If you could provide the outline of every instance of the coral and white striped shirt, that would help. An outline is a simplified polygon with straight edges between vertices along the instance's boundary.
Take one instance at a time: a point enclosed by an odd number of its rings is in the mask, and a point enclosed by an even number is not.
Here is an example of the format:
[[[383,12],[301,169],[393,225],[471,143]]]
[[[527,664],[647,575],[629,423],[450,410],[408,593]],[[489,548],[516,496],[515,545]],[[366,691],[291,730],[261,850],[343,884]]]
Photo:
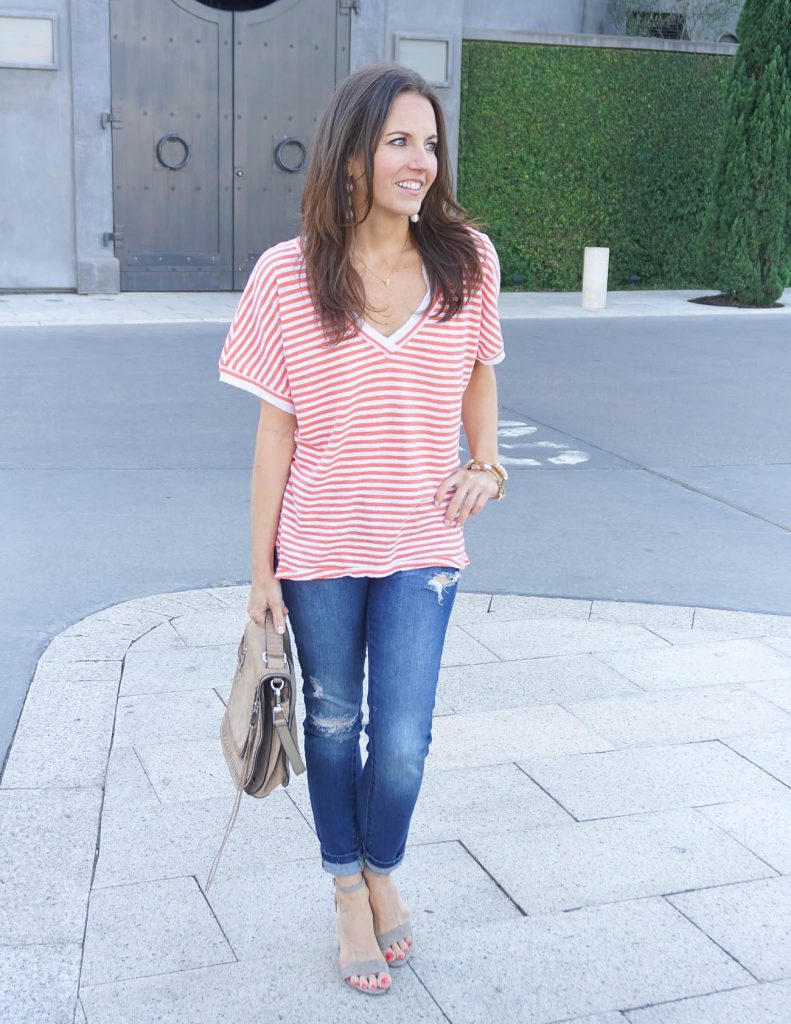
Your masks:
[[[329,348],[307,288],[299,239],[286,240],[263,253],[253,269],[233,319],[219,361],[220,380],[246,390],[296,416],[295,449],[277,532],[278,579],[312,579],[345,576],[384,576],[399,570],[432,566],[463,568],[469,563],[460,526],[445,525],[443,517],[451,495],[437,508],[432,500],[439,483],[458,467],[462,397],[476,360],[493,365],[505,358],[497,306],[500,279],[499,260],[489,237],[472,229],[482,259],[483,283],[459,314],[443,324],[436,320],[439,299],[428,309],[428,291],[418,311],[389,338],[361,320],[353,337]]]

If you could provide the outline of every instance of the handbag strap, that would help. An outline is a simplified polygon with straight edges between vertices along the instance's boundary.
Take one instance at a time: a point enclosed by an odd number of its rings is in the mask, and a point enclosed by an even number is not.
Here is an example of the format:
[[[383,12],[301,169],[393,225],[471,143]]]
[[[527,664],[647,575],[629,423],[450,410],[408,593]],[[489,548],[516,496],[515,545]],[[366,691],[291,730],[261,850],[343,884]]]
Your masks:
[[[265,616],[265,633],[266,667],[273,671],[291,672],[287,660],[285,650],[285,640],[286,634],[279,634],[276,630],[271,610],[267,609]]]
[[[221,856],[236,820],[238,813],[242,795],[244,791],[244,782],[237,789],[237,793],[230,817],[226,827],[225,833],[220,847],[211,866],[204,891],[208,892],[217,870]],[[248,743],[248,750],[244,762],[244,768],[243,779],[247,777],[253,747],[253,743]]]
[[[305,766],[298,749],[294,741],[284,713],[281,708],[273,707],[273,723],[288,760],[295,774],[302,774],[305,770]]]

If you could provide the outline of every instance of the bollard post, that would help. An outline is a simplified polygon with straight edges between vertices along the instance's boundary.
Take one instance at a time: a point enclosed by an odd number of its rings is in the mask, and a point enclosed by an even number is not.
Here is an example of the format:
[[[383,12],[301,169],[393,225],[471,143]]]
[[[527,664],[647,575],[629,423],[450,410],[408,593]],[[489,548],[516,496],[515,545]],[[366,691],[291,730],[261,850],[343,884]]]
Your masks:
[[[582,308],[593,311],[606,309],[607,300],[608,273],[609,261],[609,247],[584,247],[584,258],[582,298]]]

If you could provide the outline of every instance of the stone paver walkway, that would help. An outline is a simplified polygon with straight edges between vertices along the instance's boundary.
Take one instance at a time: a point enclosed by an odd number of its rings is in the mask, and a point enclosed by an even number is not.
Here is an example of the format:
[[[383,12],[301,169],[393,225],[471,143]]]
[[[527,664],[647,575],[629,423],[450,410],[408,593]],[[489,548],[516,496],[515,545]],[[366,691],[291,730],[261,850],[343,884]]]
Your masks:
[[[433,743],[400,882],[415,923],[416,953],[410,966],[394,973],[392,993],[374,1002],[347,989],[339,979],[330,881],[320,867],[304,775],[265,800],[245,799],[208,900],[203,886],[234,798],[217,735],[246,613],[246,586],[145,597],[106,609],[56,635],[39,661],[0,788],[0,1020],[15,1024],[227,1024],[260,1019],[302,1024],[372,1021],[528,1024],[788,1024],[791,1001],[791,618],[669,606],[460,593],[449,630],[438,694]]]

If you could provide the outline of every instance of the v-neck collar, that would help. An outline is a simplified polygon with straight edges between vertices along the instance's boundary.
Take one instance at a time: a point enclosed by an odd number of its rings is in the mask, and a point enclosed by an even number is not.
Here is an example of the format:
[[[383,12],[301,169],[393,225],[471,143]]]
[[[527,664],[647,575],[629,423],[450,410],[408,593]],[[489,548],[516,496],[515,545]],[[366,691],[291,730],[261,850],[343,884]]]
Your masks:
[[[430,285],[425,268],[421,261],[421,269],[423,278],[426,285],[426,291],[416,310],[402,325],[389,335],[384,335],[360,316],[357,320],[358,329],[361,334],[377,343],[390,352],[394,352],[400,349],[416,327],[422,322],[430,307]]]

